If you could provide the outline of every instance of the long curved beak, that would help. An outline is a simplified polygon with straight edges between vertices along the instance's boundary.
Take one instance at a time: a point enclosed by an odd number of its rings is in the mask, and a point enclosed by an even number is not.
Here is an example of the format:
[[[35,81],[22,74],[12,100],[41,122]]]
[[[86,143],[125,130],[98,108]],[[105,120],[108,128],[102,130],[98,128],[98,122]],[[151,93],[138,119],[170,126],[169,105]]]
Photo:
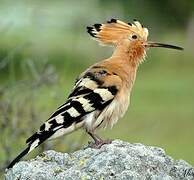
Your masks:
[[[183,50],[184,48],[181,47],[168,44],[159,43],[153,42],[146,42],[148,43],[144,46],[149,48],[150,47],[158,47],[167,48],[179,50]]]

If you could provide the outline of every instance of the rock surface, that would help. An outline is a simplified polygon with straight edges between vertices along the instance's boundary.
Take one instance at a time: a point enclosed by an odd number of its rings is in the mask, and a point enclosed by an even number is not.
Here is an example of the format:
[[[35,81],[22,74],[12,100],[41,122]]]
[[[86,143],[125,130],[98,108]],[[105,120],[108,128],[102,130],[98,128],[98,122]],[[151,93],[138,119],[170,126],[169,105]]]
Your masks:
[[[11,169],[6,172],[5,177],[6,180],[14,180],[18,179],[23,180],[31,179],[36,180],[87,180],[91,179],[98,180],[107,180],[111,179],[122,180],[159,180],[161,179],[170,180],[174,179],[179,180],[194,180],[194,168],[186,162],[182,160],[177,161],[166,155],[163,149],[157,147],[147,146],[140,144],[132,144],[118,140],[114,140],[111,144],[102,146],[101,149],[94,149],[88,148],[77,151],[73,153],[63,153],[52,151],[47,151],[34,159],[29,161],[23,161],[18,163]]]

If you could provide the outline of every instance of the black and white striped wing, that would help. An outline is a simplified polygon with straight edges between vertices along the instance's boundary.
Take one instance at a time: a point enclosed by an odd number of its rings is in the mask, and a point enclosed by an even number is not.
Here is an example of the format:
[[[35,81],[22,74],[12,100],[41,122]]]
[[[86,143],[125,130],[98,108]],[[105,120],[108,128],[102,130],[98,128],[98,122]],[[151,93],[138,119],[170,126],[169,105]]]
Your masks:
[[[28,143],[30,147],[30,151],[36,147],[47,139],[49,139],[57,137],[72,131],[81,123],[83,117],[88,114],[96,110],[101,110],[105,108],[114,98],[118,90],[115,86],[104,86],[104,82],[101,77],[108,75],[101,72],[88,72],[82,77],[77,81],[71,93],[68,98],[67,102],[58,108],[56,112],[52,114],[52,115],[40,128],[38,132],[37,132],[28,139],[27,139],[26,143]]]
[[[46,122],[42,125],[38,131],[29,138],[28,138],[26,142],[28,145],[9,165],[7,168],[10,168],[24,156],[37,147],[46,140],[54,138],[71,132],[77,128],[82,127],[83,123],[84,116],[96,110],[103,110],[107,105],[111,103],[118,91],[119,86],[117,85],[121,82],[120,78],[115,75],[111,74],[106,71],[101,69],[97,70],[91,69],[92,71],[86,72],[76,83],[74,87],[65,104],[59,107]]]

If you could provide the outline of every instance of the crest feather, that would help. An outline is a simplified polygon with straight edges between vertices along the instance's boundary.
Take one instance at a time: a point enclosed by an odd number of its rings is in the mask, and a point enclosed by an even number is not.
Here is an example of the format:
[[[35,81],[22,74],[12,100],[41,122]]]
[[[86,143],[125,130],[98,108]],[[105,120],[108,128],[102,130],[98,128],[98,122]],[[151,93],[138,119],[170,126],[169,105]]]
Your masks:
[[[126,23],[120,20],[114,19],[112,19],[103,24],[99,24],[99,23],[92,25],[94,26],[89,26],[87,27],[87,31],[94,39],[98,41],[102,44],[112,45],[116,45],[120,40],[129,36],[134,33],[141,37],[142,39],[147,40],[148,34],[148,29],[143,27],[139,21],[135,20],[134,19],[133,23]]]

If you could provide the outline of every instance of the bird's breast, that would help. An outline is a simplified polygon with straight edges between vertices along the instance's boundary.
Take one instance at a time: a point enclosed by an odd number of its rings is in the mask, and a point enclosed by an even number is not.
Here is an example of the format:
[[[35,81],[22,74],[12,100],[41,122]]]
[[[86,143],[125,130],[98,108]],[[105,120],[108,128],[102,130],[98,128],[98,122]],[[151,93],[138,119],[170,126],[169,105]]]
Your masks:
[[[123,94],[121,93],[123,92],[118,93],[118,94],[115,98],[111,103],[110,105],[105,108],[98,118],[99,120],[102,119],[103,119],[102,127],[104,128],[108,127],[108,126],[112,128],[114,124],[116,124],[118,120],[119,119],[123,117],[128,108],[130,101],[130,92],[128,91]]]
[[[89,131],[93,131],[98,128],[105,128],[109,127],[113,128],[114,123],[115,125],[119,118],[123,117],[123,116],[127,110],[127,107],[128,109],[130,99],[129,92],[125,92],[124,94],[120,94],[123,92],[120,92],[110,104],[101,111],[97,110],[93,112],[92,112],[85,117],[84,116],[85,128]]]

